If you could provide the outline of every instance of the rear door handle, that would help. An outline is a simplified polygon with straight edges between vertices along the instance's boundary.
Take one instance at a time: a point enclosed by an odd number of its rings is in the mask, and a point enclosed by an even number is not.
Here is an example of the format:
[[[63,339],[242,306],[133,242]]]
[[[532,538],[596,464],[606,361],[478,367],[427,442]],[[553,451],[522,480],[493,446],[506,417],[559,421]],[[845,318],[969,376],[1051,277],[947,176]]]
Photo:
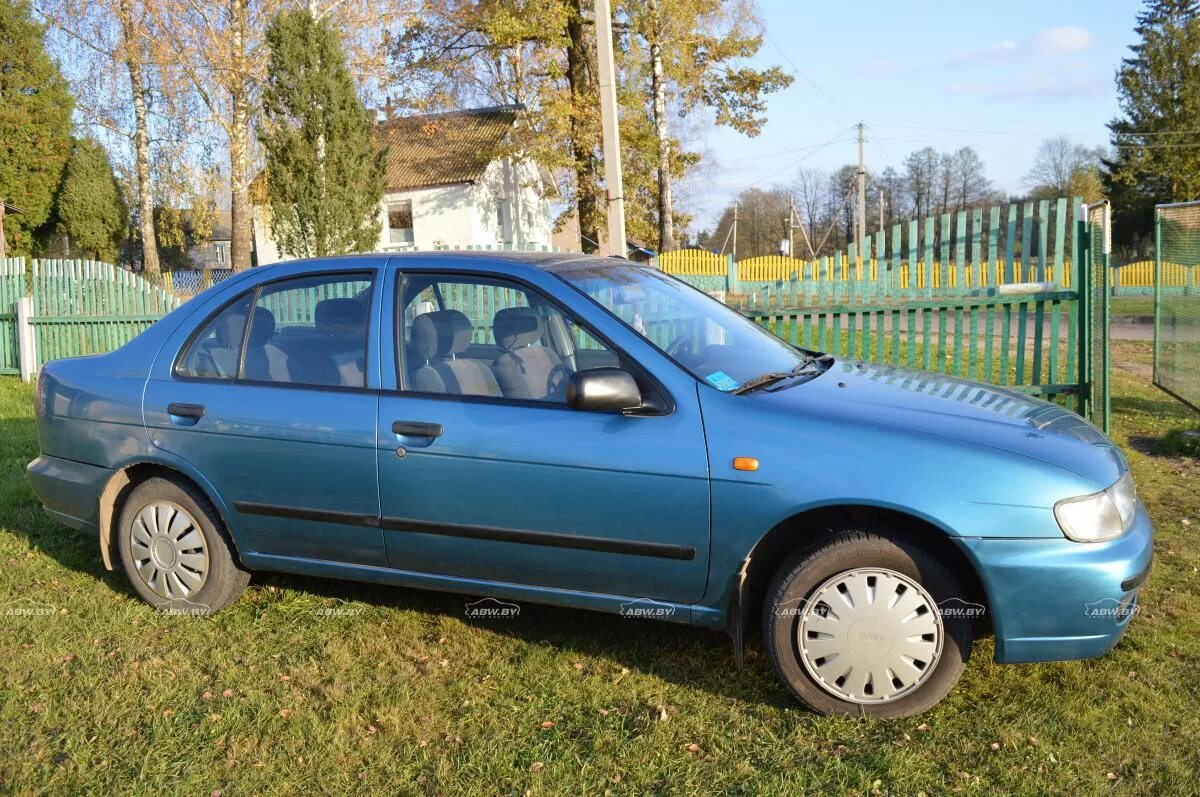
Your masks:
[[[392,428],[393,433],[399,436],[428,438],[432,439],[440,437],[443,432],[442,424],[411,421],[398,421],[393,421]]]
[[[197,404],[181,403],[171,402],[167,407],[168,414],[175,416],[191,418],[198,420],[204,416],[206,411],[205,406]]]

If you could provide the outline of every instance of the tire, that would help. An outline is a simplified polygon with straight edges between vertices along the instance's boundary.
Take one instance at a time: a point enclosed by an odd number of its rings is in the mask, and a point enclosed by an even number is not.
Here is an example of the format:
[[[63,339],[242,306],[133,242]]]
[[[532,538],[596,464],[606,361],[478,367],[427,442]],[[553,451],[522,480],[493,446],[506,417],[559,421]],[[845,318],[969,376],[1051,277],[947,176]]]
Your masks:
[[[237,563],[233,547],[218,514],[204,495],[190,484],[163,477],[153,477],[137,485],[122,505],[117,528],[118,557],[133,589],[145,602],[162,611],[201,616],[212,614],[236,600],[249,582],[250,574]]]
[[[959,680],[969,656],[974,632],[974,619],[961,612],[942,612],[940,606],[955,599],[970,607],[959,582],[937,558],[910,539],[883,531],[842,531],[812,548],[796,552],[780,565],[769,586],[763,608],[763,639],[778,677],[799,701],[817,713],[894,718],[913,716],[937,704]]]

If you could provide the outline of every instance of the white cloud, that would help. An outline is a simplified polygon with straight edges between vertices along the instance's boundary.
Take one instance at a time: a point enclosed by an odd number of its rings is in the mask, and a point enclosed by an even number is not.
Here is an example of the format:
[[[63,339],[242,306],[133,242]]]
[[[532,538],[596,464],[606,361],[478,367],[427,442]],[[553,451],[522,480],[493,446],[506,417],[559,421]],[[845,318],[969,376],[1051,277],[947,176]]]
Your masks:
[[[943,85],[942,90],[949,96],[972,97],[993,101],[1068,100],[1088,96],[1094,96],[1102,92],[1106,84],[1096,77],[1040,76],[1005,82],[993,81],[963,81]]]
[[[942,63],[948,67],[986,66],[1013,63],[1037,57],[1051,57],[1079,53],[1088,49],[1095,43],[1095,36],[1089,31],[1079,26],[1065,25],[1044,29],[1021,41],[1003,40],[981,49],[955,51],[943,58]]]
[[[1074,25],[1068,25],[1049,28],[1038,32],[1031,40],[1032,48],[1040,53],[1054,55],[1059,54],[1076,53],[1090,48],[1095,42],[1095,38],[1092,33],[1085,29]]]

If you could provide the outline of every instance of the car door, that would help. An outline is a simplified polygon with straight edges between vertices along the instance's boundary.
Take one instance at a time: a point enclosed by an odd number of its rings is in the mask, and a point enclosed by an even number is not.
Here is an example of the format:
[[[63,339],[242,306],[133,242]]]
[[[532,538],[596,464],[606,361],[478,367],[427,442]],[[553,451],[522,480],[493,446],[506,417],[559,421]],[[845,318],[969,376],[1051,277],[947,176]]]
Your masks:
[[[377,360],[378,341],[370,334],[378,313],[376,269],[354,268],[353,261],[344,261],[348,270],[298,274],[266,283],[234,296],[224,296],[191,335],[181,329],[160,355],[144,393],[144,416],[153,444],[184,459],[209,481],[226,505],[242,556],[258,566],[287,565],[282,557],[386,565],[380,529],[375,464],[378,373],[367,364]]]
[[[395,275],[386,295],[395,302],[391,338],[397,366],[385,370],[385,388],[380,397],[378,462],[382,519],[388,562],[394,568],[473,579],[680,602],[698,601],[705,588],[709,547],[709,488],[704,438],[694,385],[671,393],[596,331],[586,327],[542,291],[496,274],[407,273]],[[575,411],[565,404],[565,382],[574,368],[616,366],[635,368],[643,391],[653,391],[664,411],[639,416]]]

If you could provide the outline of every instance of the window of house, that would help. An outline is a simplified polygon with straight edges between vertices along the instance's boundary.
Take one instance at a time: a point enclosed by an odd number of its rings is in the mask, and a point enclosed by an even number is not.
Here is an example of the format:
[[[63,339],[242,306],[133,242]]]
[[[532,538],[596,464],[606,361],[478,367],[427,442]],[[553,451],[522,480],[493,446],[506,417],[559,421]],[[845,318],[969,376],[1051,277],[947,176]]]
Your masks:
[[[413,206],[411,200],[400,200],[387,203],[388,229],[388,242],[394,244],[412,244],[414,240]]]
[[[496,196],[497,225],[498,237],[501,242],[508,242],[512,240],[512,224],[511,201],[503,196]]]

